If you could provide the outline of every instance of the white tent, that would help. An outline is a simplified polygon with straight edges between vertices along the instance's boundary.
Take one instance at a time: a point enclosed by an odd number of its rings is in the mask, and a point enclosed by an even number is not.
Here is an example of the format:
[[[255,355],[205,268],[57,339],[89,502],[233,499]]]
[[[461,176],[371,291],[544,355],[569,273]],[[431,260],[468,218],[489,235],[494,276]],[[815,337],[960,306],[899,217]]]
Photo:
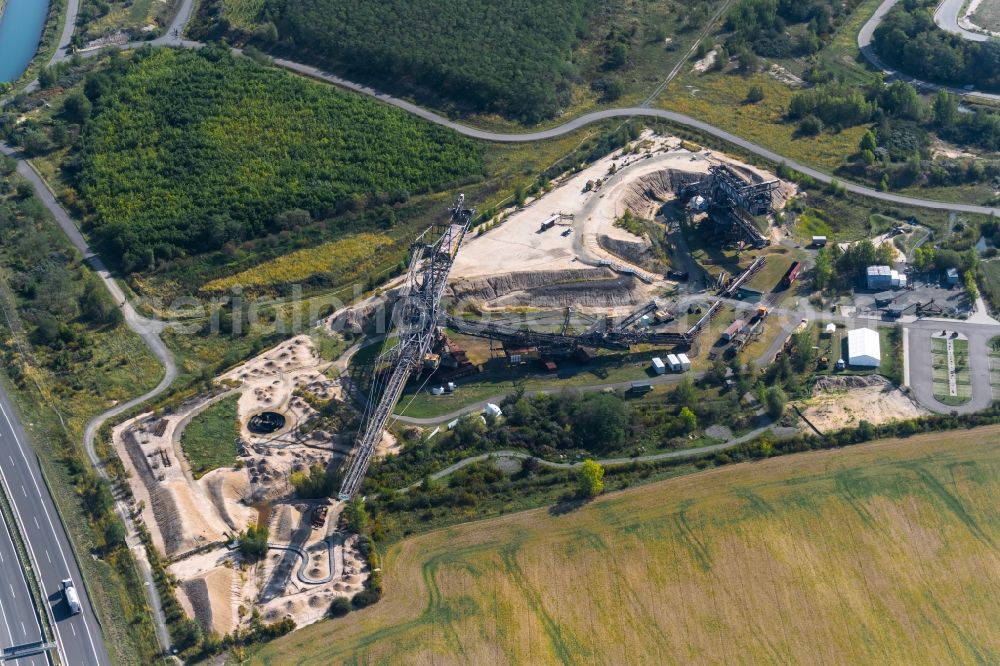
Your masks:
[[[859,328],[848,332],[848,364],[852,366],[871,367],[878,367],[880,363],[880,344],[878,332],[868,328]]]

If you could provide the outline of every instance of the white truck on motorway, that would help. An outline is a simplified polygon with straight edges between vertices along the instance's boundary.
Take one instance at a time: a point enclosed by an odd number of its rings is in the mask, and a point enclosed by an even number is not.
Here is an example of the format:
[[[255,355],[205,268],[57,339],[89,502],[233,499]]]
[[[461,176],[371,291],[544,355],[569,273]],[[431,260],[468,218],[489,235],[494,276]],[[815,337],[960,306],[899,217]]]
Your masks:
[[[78,595],[72,579],[65,579],[62,581],[63,591],[64,595],[71,614],[74,615],[81,613],[82,609]]]

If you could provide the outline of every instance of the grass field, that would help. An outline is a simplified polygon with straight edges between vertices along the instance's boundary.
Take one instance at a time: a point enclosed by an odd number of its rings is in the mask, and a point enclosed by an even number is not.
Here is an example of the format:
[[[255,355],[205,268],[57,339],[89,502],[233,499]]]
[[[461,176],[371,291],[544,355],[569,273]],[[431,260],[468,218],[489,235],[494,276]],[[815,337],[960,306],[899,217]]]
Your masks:
[[[714,73],[689,73],[676,77],[661,98],[661,104],[666,108],[689,115],[729,131],[790,158],[830,171],[839,166],[846,156],[856,152],[858,143],[866,128],[861,126],[849,128],[837,133],[825,131],[814,137],[801,137],[797,135],[797,125],[783,120],[795,89],[764,74],[748,76]],[[759,85],[764,92],[764,100],[755,104],[743,104],[752,85]]]
[[[723,468],[616,493],[566,515],[537,510],[433,532],[395,544],[384,559],[386,596],[379,604],[343,618],[307,627],[267,646],[254,659],[258,664],[569,663],[994,663],[1000,660],[1000,636],[994,621],[1000,611],[999,555],[1000,517],[994,503],[1000,488],[1000,426],[914,437]]]
[[[974,24],[990,31],[1000,31],[1000,1],[996,0],[983,0],[974,13],[970,18]]]
[[[237,450],[235,441],[237,422],[237,409],[238,395],[232,395],[220,400],[197,415],[188,424],[181,436],[181,444],[195,477],[199,478],[212,470],[223,467],[231,467],[237,460]]]
[[[870,18],[881,3],[881,0],[864,0],[854,10],[851,15],[838,29],[831,40],[818,54],[817,59],[825,68],[849,82],[862,85],[871,83],[877,76],[861,54],[857,44],[857,36],[863,24]]]

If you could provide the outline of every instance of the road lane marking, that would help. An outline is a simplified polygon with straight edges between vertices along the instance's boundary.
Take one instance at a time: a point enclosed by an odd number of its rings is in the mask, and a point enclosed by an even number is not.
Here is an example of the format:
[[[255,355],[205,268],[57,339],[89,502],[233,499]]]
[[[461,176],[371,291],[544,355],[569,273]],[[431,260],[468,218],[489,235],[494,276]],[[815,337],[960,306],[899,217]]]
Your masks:
[[[24,622],[22,621],[20,623],[22,628],[22,632],[26,637],[27,633],[26,628]]]
[[[60,532],[56,531],[33,470],[28,462],[24,449],[2,402],[0,400],[0,412],[3,416],[14,438],[19,452],[38,495],[41,500],[42,508],[54,538],[62,560],[65,571],[69,572],[69,565],[60,538],[60,534],[68,540],[68,536],[65,531]],[[84,626],[95,664],[102,663],[97,651],[87,618],[84,615]],[[53,627],[56,634],[57,643],[62,647],[61,633],[57,622],[53,622]],[[36,559],[30,540],[26,541],[32,561]],[[23,523],[17,505],[12,503],[16,518]],[[6,483],[6,479],[0,470],[0,481]],[[27,589],[27,581],[23,569],[22,574]],[[63,656],[65,656],[65,649],[63,648]]]
[[[75,628],[73,624],[70,624],[71,629],[74,637],[76,636],[76,633]]]
[[[9,587],[11,591],[11,596],[12,598],[16,598],[16,595],[12,584],[9,583]]]
[[[48,562],[51,564],[51,558],[50,558],[48,550],[45,550],[45,554]]]
[[[41,529],[41,528],[37,518],[37,516],[33,516],[35,524],[36,524],[36,529],[42,530]]]
[[[28,497],[25,489],[23,485],[22,484],[21,488],[25,498],[27,498]]]

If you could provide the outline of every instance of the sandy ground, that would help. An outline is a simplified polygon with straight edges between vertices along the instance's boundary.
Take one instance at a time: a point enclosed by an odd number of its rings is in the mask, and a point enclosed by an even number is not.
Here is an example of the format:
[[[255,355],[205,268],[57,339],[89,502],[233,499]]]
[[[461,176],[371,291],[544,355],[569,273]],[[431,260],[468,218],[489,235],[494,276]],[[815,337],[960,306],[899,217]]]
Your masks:
[[[822,378],[816,382],[812,398],[799,406],[807,419],[823,432],[829,432],[848,427],[856,427],[860,421],[865,420],[875,425],[895,420],[903,420],[929,414],[900,389],[881,376],[855,376],[845,375]]]
[[[305,584],[297,577],[303,562],[298,555],[285,551],[271,550],[263,561],[256,566],[254,576],[258,602],[263,618],[270,623],[289,616],[300,626],[314,622],[324,617],[333,599],[338,596],[349,597],[362,590],[369,571],[357,549],[357,537],[353,535],[341,541],[341,535],[331,535],[331,526],[336,524],[342,504],[335,504],[331,509],[325,525],[315,528],[310,523],[313,507],[310,503],[295,502],[276,505],[272,513],[270,528],[272,542],[297,545],[307,552],[310,561],[304,573],[310,579],[321,579],[330,575],[330,558],[327,539],[332,537],[334,545],[332,552],[333,571],[331,580],[318,584]]]
[[[692,153],[679,147],[681,142],[675,137],[664,137],[647,132],[640,139],[647,148],[638,154],[623,155],[619,152],[602,158],[581,171],[566,178],[551,191],[512,214],[503,222],[485,234],[472,236],[457,255],[451,278],[483,276],[530,271],[553,271],[585,269],[601,260],[610,260],[621,263],[622,259],[603,250],[597,242],[598,235],[633,242],[639,239],[614,225],[615,220],[621,217],[629,206],[626,202],[637,181],[658,172],[676,171],[705,174],[713,162],[722,162],[755,172],[768,180],[775,176],[717,154]],[[539,232],[541,223],[554,214],[572,216],[572,225],[568,227],[558,225],[544,232]],[[601,187],[585,191],[588,181],[605,180]],[[613,163],[616,173],[609,175]],[[571,233],[562,235],[570,227]]]
[[[718,54],[716,49],[712,49],[702,58],[694,63],[692,70],[700,73],[704,73],[714,66]]]
[[[227,546],[237,533],[258,520],[257,504],[289,495],[289,475],[315,464],[327,465],[351,445],[338,434],[316,429],[301,434],[297,427],[317,415],[303,395],[310,394],[319,400],[342,399],[342,385],[324,374],[330,364],[320,358],[310,337],[303,334],[286,341],[217,378],[217,392],[188,401],[170,413],[141,415],[115,428],[112,439],[129,476],[133,494],[156,548],[172,560],[169,571],[179,579],[178,598],[185,611],[206,629],[222,634],[233,631],[241,620],[238,610],[258,604],[263,614],[277,618],[289,616],[301,625],[321,618],[335,595],[349,596],[362,589],[367,574],[354,542],[337,535],[333,580],[321,585],[301,583],[296,576],[302,562],[297,554],[274,550],[262,563],[249,567]],[[237,414],[242,426],[239,468],[216,469],[195,480],[181,446],[181,432],[197,414],[234,392],[239,393]],[[340,505],[332,506],[326,521],[315,529],[309,525],[315,503],[279,502],[271,514],[270,543],[295,544],[309,552],[308,578],[321,579],[331,573],[326,539],[335,531]],[[261,411],[276,411],[286,416],[286,427],[265,437],[248,432],[246,420]],[[399,451],[399,443],[387,435],[379,447],[380,456]]]
[[[264,411],[274,411],[286,415],[285,428],[269,436],[275,438],[291,430],[311,415],[309,407],[303,399],[292,395],[297,388],[305,388],[321,399],[341,398],[340,384],[322,374],[330,364],[320,358],[309,335],[300,335],[286,341],[222,375],[218,380],[238,382],[243,386],[238,406],[238,417],[243,425],[242,434],[246,439],[255,439],[254,435],[247,430],[245,425],[251,416]]]

